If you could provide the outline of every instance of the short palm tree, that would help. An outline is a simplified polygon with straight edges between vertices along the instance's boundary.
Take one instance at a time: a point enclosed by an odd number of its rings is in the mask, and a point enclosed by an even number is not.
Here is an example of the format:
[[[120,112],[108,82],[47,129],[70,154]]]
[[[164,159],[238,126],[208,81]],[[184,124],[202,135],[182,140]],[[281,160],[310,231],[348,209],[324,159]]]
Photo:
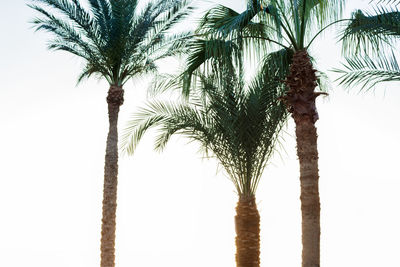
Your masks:
[[[320,266],[320,212],[317,138],[315,123],[319,118],[314,100],[322,93],[314,91],[319,81],[311,58],[308,53],[309,49],[321,32],[325,31],[328,27],[339,22],[338,18],[343,10],[345,0],[270,0],[265,6],[259,0],[249,0],[245,12],[239,13],[227,7],[220,5],[208,11],[202,20],[197,32],[221,40],[228,40],[240,47],[250,55],[256,54],[256,58],[267,58],[265,55],[280,48],[283,53],[292,53],[293,57],[290,72],[284,81],[289,89],[281,96],[295,122],[296,130],[297,152],[300,164],[301,199],[302,221],[302,242],[303,246],[302,259],[302,267],[313,267]],[[199,66],[211,55],[224,53],[225,49],[216,42],[210,44],[200,53],[189,53],[186,75],[187,79],[184,85],[189,86],[191,72]],[[276,58],[276,64],[284,66],[287,62]]]
[[[223,167],[235,186],[239,199],[236,209],[237,214],[235,218],[236,230],[236,261],[238,267],[260,267],[260,218],[257,208],[255,198],[256,189],[266,165],[272,154],[279,131],[284,124],[287,114],[285,107],[278,99],[284,87],[276,77],[273,68],[263,69],[251,83],[246,86],[243,80],[243,72],[240,68],[237,72],[232,64],[218,67],[219,73],[200,74],[198,71],[194,74],[197,85],[192,88],[188,101],[174,102],[151,101],[146,107],[141,109],[129,123],[124,135],[123,147],[128,153],[132,153],[145,132],[154,127],[159,128],[160,133],[156,139],[155,148],[162,150],[172,135],[180,134],[199,143],[206,154],[214,156]],[[181,83],[175,82],[172,87],[181,88]]]
[[[361,85],[362,88],[370,89],[379,83],[390,81],[400,81],[400,68],[396,57],[393,52],[386,52],[395,49],[395,42],[400,39],[400,13],[396,7],[381,6],[376,8],[374,13],[364,12],[360,10],[353,12],[352,17],[348,25],[342,34],[343,46],[345,52],[353,55],[346,58],[346,62],[343,69],[334,69],[341,75],[338,79],[340,83],[348,87],[354,85]],[[391,3],[397,1],[387,1]]]
[[[83,59],[86,64],[77,82],[94,75],[105,79],[110,85],[107,98],[108,107],[109,127],[106,149],[103,200],[103,210],[101,240],[101,267],[114,267],[115,255],[115,238],[117,194],[118,154],[118,137],[117,126],[119,110],[124,100],[123,86],[130,78],[156,70],[155,61],[175,53],[171,50],[162,49],[169,37],[168,32],[174,25],[187,15],[191,9],[186,1],[158,0],[146,2],[142,9],[138,7],[139,1],[135,0],[88,0],[89,10],[85,9],[78,0],[33,0],[31,7],[41,15],[33,21],[36,30],[44,30],[53,34],[54,38],[49,41],[49,49],[66,51]]]

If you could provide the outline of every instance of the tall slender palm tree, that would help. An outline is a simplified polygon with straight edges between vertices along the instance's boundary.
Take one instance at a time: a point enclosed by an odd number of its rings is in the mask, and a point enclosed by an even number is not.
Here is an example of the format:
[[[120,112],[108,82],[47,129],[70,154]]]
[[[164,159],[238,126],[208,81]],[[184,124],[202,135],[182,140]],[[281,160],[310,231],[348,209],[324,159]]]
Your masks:
[[[49,41],[49,49],[66,51],[83,59],[86,64],[77,82],[94,75],[104,78],[110,85],[107,96],[109,127],[106,149],[104,175],[103,208],[101,238],[101,267],[113,267],[115,263],[115,240],[117,193],[118,156],[118,137],[117,126],[119,110],[124,100],[124,93],[123,86],[130,78],[156,70],[155,61],[173,54],[174,50],[162,49],[169,37],[168,31],[189,13],[191,8],[186,1],[168,0],[158,0],[146,2],[143,8],[138,8],[139,0],[88,0],[89,10],[84,8],[78,0],[34,0],[30,6],[41,15],[33,21],[36,30],[44,30],[53,34],[54,38]]]
[[[278,99],[284,87],[274,75],[287,72],[288,70],[269,68],[264,68],[251,83],[246,86],[243,80],[243,70],[235,70],[233,64],[223,66],[219,65],[219,73],[211,73],[207,74],[196,72],[194,74],[197,86],[193,86],[188,101],[172,102],[155,101],[142,108],[129,123],[123,138],[123,147],[128,153],[132,153],[145,132],[153,127],[160,128],[160,133],[156,139],[155,148],[162,150],[172,135],[179,134],[196,141],[200,144],[206,155],[214,156],[224,168],[235,187],[239,197],[236,209],[235,223],[236,227],[236,261],[238,267],[260,267],[260,219],[255,199],[256,189],[266,165],[272,154],[279,131],[283,126],[287,116],[285,106]],[[181,83],[173,82],[172,87],[181,88]]]
[[[400,81],[400,68],[394,52],[387,52],[396,48],[395,45],[400,39],[400,12],[395,6],[391,7],[386,5],[376,7],[373,13],[358,10],[353,12],[351,20],[342,35],[343,45],[344,52],[352,55],[347,57],[342,69],[334,69],[341,75],[338,79],[340,83],[348,87],[354,85],[361,85],[362,88],[370,89],[379,83],[391,81]],[[392,3],[397,1],[386,1]]]
[[[318,161],[317,134],[315,124],[318,118],[315,100],[322,92],[314,92],[319,80],[308,52],[310,47],[319,35],[330,26],[339,22],[345,0],[270,0],[265,6],[259,0],[249,0],[245,12],[239,13],[222,5],[216,6],[206,13],[201,22],[198,33],[224,40],[229,40],[257,58],[283,47],[286,53],[292,51],[293,57],[290,72],[284,82],[290,89],[281,96],[295,122],[296,130],[297,152],[300,164],[301,199],[302,221],[302,242],[303,246],[302,267],[313,267],[320,266],[320,213]],[[223,47],[218,47],[218,43],[211,44],[198,56],[194,53],[188,58],[185,87],[189,85],[191,72],[199,66],[209,56],[202,56],[226,51]],[[277,59],[277,64],[288,64]]]

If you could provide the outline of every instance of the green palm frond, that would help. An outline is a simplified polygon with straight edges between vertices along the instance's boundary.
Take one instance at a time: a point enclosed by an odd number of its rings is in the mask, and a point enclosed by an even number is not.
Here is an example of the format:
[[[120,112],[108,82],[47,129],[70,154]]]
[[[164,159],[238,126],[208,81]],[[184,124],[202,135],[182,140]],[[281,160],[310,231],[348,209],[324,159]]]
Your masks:
[[[261,9],[260,3],[258,3],[257,6],[249,6],[244,12],[240,13],[237,12],[232,9],[222,5],[219,5],[209,10],[203,17],[200,22],[199,27],[199,31],[208,33],[217,34],[222,36],[226,36],[235,32],[239,32],[247,26],[252,23],[253,19]]]
[[[385,57],[381,56],[377,59],[373,59],[367,56],[363,58],[346,58],[346,64],[343,64],[344,69],[335,69],[334,71],[342,75],[336,80],[339,80],[341,85],[342,84],[348,87],[358,85],[360,85],[362,89],[369,89],[373,87],[379,83],[385,82],[396,81],[400,81],[400,68],[397,59],[393,53],[390,55]]]
[[[169,32],[171,28],[190,14],[193,9],[186,0],[151,0],[143,8],[139,9],[138,0],[123,0],[119,1],[101,0],[89,0],[89,10],[84,9],[78,0],[33,0],[29,6],[41,16],[33,20],[36,30],[44,30],[53,34],[54,38],[49,41],[49,48],[68,52],[84,59],[87,65],[79,77],[78,82],[96,73],[102,76],[111,84],[122,85],[133,76],[155,71],[156,67],[155,60],[174,54],[168,44],[173,44]]]
[[[150,96],[154,97],[158,95],[162,94],[168,91],[170,92],[174,92],[175,91],[182,94],[183,75],[179,75],[163,73],[156,73],[153,78],[149,87],[148,92]],[[196,76],[196,72],[191,74],[195,76]],[[188,94],[184,96],[188,97]]]
[[[346,1],[344,0],[303,0],[300,8],[302,7],[304,2],[306,3],[306,10],[305,15],[310,18],[312,23],[317,22],[319,25],[319,27],[323,27],[323,26],[335,21],[339,20],[342,16],[344,11]]]
[[[376,51],[378,51],[383,44],[387,44],[400,37],[400,12],[395,8],[377,7],[374,14],[367,13],[360,10],[355,11],[350,22],[342,34],[343,47],[344,51],[351,53],[357,52],[361,49]]]
[[[88,1],[90,5],[90,9],[93,15],[95,21],[97,21],[98,27],[100,32],[103,37],[109,36],[110,32],[111,18],[112,16],[110,3],[106,0],[88,0]]]
[[[294,51],[290,49],[283,49],[267,54],[262,61],[262,66],[261,71],[267,78],[273,78],[268,82],[282,83],[282,80],[286,78],[289,73],[289,65],[291,64]]]
[[[140,140],[143,136],[145,132],[149,130],[150,128],[162,125],[160,132],[156,140],[155,145],[155,150],[162,150],[165,146],[172,134],[178,131],[186,129],[186,132],[189,128],[193,131],[198,131],[203,134],[207,131],[203,126],[204,122],[202,122],[198,111],[194,108],[184,103],[170,103],[157,101],[153,101],[144,108],[140,109],[138,113],[134,115],[132,119],[128,124],[129,125],[124,131],[122,139],[122,146],[125,152],[132,154]]]
[[[148,44],[143,49],[151,49],[151,52],[155,50],[159,47],[163,45],[165,38],[169,33],[172,28],[183,19],[187,17],[194,10],[193,6],[189,5],[188,1],[161,1],[156,5],[158,5],[159,15],[153,26],[153,30],[152,34],[147,37],[149,37]]]
[[[383,4],[398,5],[400,4],[400,1],[398,0],[371,0],[370,3]]]
[[[328,76],[325,72],[319,71],[316,72],[317,79],[317,83],[318,89],[322,92],[328,93],[331,88],[331,82]]]
[[[174,56],[174,57],[182,59],[183,56],[188,54],[189,43],[195,38],[198,37],[192,33],[194,32],[183,32],[181,33],[175,34],[171,34],[167,36],[164,38],[164,42],[158,46],[154,48],[154,52],[156,53],[157,52],[162,51],[162,53],[158,53],[156,60],[162,59],[168,57]],[[169,49],[164,49],[166,47]]]
[[[230,8],[220,5],[217,6],[209,10],[203,17],[200,22],[198,29],[199,33],[211,35],[214,38],[220,38],[239,39],[245,41],[251,38],[253,42],[257,41],[259,45],[267,41],[278,43],[273,40],[276,36],[280,37],[280,26],[281,22],[277,10],[274,6],[270,5],[264,8],[259,1],[254,1],[254,3],[249,3],[246,10],[241,13],[239,13]],[[267,10],[270,16],[264,16],[263,12]],[[268,23],[264,22],[268,19]],[[275,23],[275,27],[271,24]]]
[[[188,96],[190,89],[192,81],[192,76],[193,72],[201,66],[205,66],[207,68],[212,71],[218,69],[219,65],[214,65],[218,62],[222,62],[227,63],[235,59],[240,59],[240,51],[235,43],[231,41],[226,41],[218,39],[204,39],[194,38],[187,44],[187,48],[189,52],[186,62],[186,66],[185,71],[181,74],[183,83],[182,90],[183,95]]]

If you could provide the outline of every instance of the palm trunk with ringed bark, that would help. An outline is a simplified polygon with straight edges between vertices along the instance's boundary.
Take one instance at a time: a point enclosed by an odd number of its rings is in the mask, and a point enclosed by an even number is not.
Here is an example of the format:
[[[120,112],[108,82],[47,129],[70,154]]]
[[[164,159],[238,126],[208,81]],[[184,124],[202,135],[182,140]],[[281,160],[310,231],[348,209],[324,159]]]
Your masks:
[[[302,256],[302,267],[320,267],[320,204],[318,182],[319,180],[318,165],[317,134],[315,124],[318,118],[315,102],[316,97],[322,93],[313,92],[317,85],[315,71],[306,50],[296,51],[293,56],[293,60],[290,69],[290,73],[286,80],[289,90],[284,98],[284,100],[295,121],[296,129],[297,152],[300,165],[301,202],[302,220],[302,243],[303,247]]]
[[[101,241],[101,267],[115,267],[115,241],[116,219],[117,196],[118,156],[118,133],[117,129],[118,117],[120,107],[123,103],[124,97],[123,98],[124,92],[121,86],[111,85],[107,97],[109,122],[109,131],[107,139],[105,162],[104,182],[103,195],[102,218]]]
[[[236,209],[235,225],[236,229],[236,261],[237,267],[260,267],[260,216],[256,204],[254,197],[240,197]]]

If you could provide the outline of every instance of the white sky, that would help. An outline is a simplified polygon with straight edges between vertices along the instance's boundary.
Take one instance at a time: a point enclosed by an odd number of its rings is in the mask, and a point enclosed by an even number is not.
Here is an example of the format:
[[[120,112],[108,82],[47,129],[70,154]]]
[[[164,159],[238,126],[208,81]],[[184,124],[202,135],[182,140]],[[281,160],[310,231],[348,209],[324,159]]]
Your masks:
[[[82,65],[80,61],[67,53],[47,51],[45,44],[49,34],[34,33],[28,22],[35,14],[25,6],[24,1],[3,0],[0,15],[0,77],[2,82],[0,92],[0,267],[90,267],[99,265],[99,247],[104,154],[108,123],[105,97],[108,86],[104,81],[90,80],[75,88],[76,80]],[[397,84],[378,87],[374,93],[358,93],[357,89],[347,92],[333,81],[329,100],[318,100],[320,119],[317,123],[319,137],[321,214],[322,227],[321,266],[328,267],[400,267],[400,217],[399,213],[400,197],[399,153],[400,149],[399,103],[400,93]],[[117,225],[117,266],[165,267],[217,267],[234,266],[234,217],[237,198],[232,183],[220,172],[216,172],[216,162],[202,159],[196,145],[181,138],[174,138],[162,154],[153,152],[153,138],[146,136],[133,157],[120,159]],[[283,267],[301,265],[301,225],[299,196],[298,165],[295,149],[293,122],[289,122],[285,146],[286,151],[275,157],[265,171],[257,193],[258,206],[261,214],[261,266]],[[126,84],[126,101],[121,111],[120,130],[124,126],[128,118],[145,99],[146,82],[133,81]],[[321,62],[320,67],[325,70],[339,66],[340,52],[335,40],[326,35],[324,40],[315,43],[312,52]],[[357,8],[365,8],[369,1],[351,0],[348,5],[348,12]],[[239,9],[243,5],[243,1],[219,1]]]

